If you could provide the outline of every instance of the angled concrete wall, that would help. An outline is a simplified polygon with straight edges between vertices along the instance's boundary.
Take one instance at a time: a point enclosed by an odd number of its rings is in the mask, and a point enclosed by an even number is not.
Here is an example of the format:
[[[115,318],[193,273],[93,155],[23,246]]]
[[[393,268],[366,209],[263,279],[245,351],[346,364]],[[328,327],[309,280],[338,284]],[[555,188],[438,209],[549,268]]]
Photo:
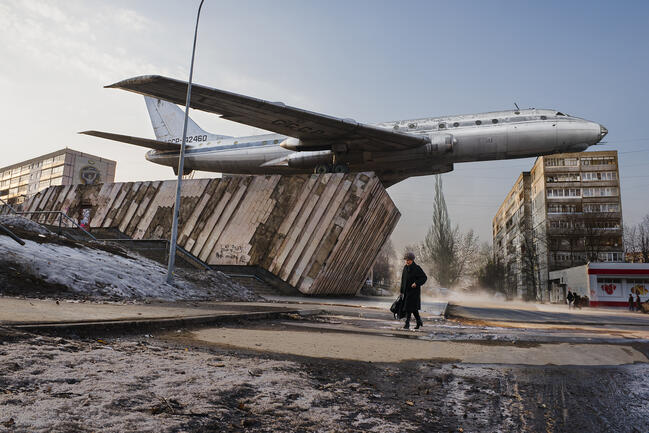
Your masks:
[[[394,229],[400,214],[377,178],[371,173],[287,176],[240,176],[221,179],[197,179],[183,181],[178,244],[211,265],[255,265],[265,269],[304,293],[312,295],[353,295],[360,289],[381,247]],[[51,187],[25,202],[24,210],[60,210],[73,217],[77,217],[82,207],[91,207],[90,227],[115,228],[135,239],[169,239],[176,181],[155,181],[101,184],[95,186],[75,185]],[[53,217],[41,216],[40,222],[53,223]]]

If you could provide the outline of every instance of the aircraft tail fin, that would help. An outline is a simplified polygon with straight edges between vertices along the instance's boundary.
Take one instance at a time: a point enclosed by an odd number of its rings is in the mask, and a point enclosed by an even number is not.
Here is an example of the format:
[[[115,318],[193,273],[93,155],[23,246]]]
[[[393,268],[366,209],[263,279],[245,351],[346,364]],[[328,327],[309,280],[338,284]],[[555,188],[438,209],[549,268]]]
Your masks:
[[[182,139],[184,119],[184,111],[175,104],[170,102],[148,96],[144,96],[147,108],[152,124],[155,136],[158,141],[172,141],[177,142]],[[230,138],[229,136],[211,134],[205,131],[201,128],[190,118],[188,118],[187,133],[187,137],[193,137],[200,136],[202,141],[206,139],[211,140],[217,139]]]

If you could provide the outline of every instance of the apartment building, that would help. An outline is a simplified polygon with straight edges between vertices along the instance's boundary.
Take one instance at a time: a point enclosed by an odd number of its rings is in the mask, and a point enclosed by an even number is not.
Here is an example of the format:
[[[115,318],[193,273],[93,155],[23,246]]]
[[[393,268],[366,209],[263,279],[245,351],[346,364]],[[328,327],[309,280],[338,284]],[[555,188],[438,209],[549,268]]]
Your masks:
[[[519,176],[500,207],[493,220],[493,244],[495,258],[504,265],[505,289],[508,297],[530,300],[535,298],[535,292],[532,287],[528,287],[526,280],[530,279],[528,274],[534,270],[526,256],[531,221],[530,178],[530,172],[522,172]]]
[[[529,173],[529,183],[523,181],[525,173],[521,175],[501,206],[493,221],[494,256],[503,262],[507,271],[513,273],[517,278],[506,274],[508,285],[516,281],[515,292],[519,297],[530,298],[533,291],[535,299],[541,301],[560,301],[558,294],[550,292],[548,282],[548,272],[594,262],[624,262],[622,210],[620,193],[617,151],[597,151],[591,152],[559,154],[539,157]],[[518,204],[524,211],[517,214],[508,206],[513,190],[518,191],[519,185],[523,190],[529,184],[529,191],[522,194],[523,199],[529,199],[529,208],[525,207],[526,203]]]
[[[0,168],[0,199],[11,204],[20,204],[28,197],[50,186],[59,185],[82,184],[94,184],[114,181],[115,176],[116,162],[111,160],[65,148],[45,155]]]

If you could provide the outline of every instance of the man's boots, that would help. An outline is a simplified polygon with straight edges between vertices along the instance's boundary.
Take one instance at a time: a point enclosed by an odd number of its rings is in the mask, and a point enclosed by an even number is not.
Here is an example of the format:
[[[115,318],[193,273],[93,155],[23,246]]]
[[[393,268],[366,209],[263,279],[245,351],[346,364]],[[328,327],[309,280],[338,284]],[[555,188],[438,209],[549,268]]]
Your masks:
[[[406,321],[404,326],[403,329],[409,329],[409,321]]]
[[[417,320],[416,327],[413,329],[418,329],[423,326],[423,322],[421,320]]]

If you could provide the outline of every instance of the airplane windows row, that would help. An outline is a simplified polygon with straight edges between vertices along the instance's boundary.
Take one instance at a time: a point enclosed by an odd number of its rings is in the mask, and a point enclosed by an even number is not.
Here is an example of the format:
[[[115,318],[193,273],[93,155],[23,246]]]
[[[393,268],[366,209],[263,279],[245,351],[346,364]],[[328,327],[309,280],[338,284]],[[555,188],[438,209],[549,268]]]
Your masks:
[[[491,119],[491,123],[495,125],[500,123],[501,121],[508,122],[517,122],[532,121],[536,119],[545,120],[549,118],[545,115],[542,115],[538,117],[532,116],[524,116],[508,118],[501,119],[495,118]],[[468,126],[471,124],[468,122],[455,122],[451,124],[453,127]],[[447,128],[447,123],[439,123],[437,126],[438,129],[443,129]],[[408,128],[413,129],[417,127],[417,124],[413,123],[408,124]],[[474,123],[479,126],[483,124],[483,120],[475,120]],[[557,112],[557,115],[567,116],[565,114]],[[398,125],[394,125],[395,130],[399,129]],[[520,111],[518,111],[513,114],[520,114]]]

